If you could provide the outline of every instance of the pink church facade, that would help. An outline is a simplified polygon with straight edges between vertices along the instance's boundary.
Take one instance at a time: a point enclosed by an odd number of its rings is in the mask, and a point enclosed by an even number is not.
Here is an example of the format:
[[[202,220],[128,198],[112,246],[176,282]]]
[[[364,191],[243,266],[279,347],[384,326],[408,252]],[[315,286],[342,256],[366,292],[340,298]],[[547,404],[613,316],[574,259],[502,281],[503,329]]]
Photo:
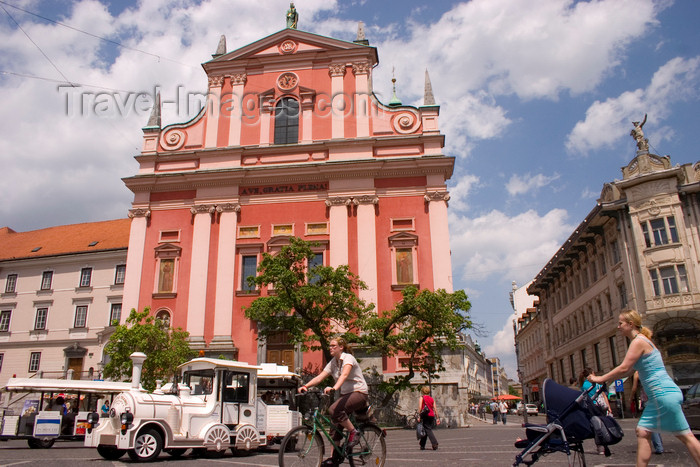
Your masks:
[[[446,182],[452,175],[455,158],[443,155],[444,139],[438,128],[439,107],[434,104],[427,76],[425,105],[417,107],[381,103],[372,92],[372,70],[378,63],[377,50],[362,41],[348,42],[287,28],[228,54],[221,46],[212,60],[203,64],[208,77],[208,99],[206,107],[190,121],[161,128],[158,103],[145,132],[138,173],[123,180],[134,195],[123,301],[124,309],[151,307],[153,313],[190,332],[192,347],[212,356],[224,355],[253,363],[276,362],[299,368],[320,364],[321,354],[302,354],[287,344],[283,333],[265,343],[257,341],[257,324],[245,318],[243,309],[268,290],[251,290],[244,279],[254,273],[263,252],[273,253],[295,236],[318,243],[316,261],[335,267],[346,263],[369,286],[360,297],[375,304],[378,313],[392,308],[406,285],[452,291]],[[384,372],[400,371],[397,360],[382,362]]]

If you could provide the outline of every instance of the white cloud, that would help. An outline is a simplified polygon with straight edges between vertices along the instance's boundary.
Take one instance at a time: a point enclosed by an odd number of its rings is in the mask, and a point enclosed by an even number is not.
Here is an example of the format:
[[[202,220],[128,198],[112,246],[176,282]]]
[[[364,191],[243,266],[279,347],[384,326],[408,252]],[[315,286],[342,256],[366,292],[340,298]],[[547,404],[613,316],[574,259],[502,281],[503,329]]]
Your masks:
[[[697,100],[699,95],[697,90],[700,85],[700,57],[686,59],[678,57],[669,61],[657,70],[646,88],[622,93],[620,96],[593,103],[586,112],[585,121],[579,121],[568,136],[566,146],[568,151],[573,154],[586,155],[589,151],[612,146],[626,136],[632,128],[632,121],[640,121],[646,112],[654,122],[653,128],[645,135],[653,144],[672,137],[673,133],[671,129],[661,126],[661,122],[670,115],[673,103],[690,99]]]
[[[522,175],[513,174],[506,184],[506,189],[510,196],[515,196],[525,194],[531,191],[535,191],[550,184],[550,183],[559,179],[560,175],[555,173],[551,176],[547,176],[543,174],[532,175],[529,173]]]
[[[568,215],[564,209],[554,209],[542,216],[531,210],[509,217],[501,211],[494,210],[480,217],[471,218],[450,214],[450,225],[453,271],[459,282],[470,283],[473,288],[477,281],[491,281],[494,276],[501,277],[508,286],[512,279],[519,283],[526,283],[541,269],[556,251],[575,226],[566,222]]]
[[[465,212],[469,209],[468,198],[469,194],[480,185],[479,177],[471,174],[464,174],[466,175],[452,177],[452,179],[457,181],[456,185],[449,187],[450,199],[449,204],[451,212]]]

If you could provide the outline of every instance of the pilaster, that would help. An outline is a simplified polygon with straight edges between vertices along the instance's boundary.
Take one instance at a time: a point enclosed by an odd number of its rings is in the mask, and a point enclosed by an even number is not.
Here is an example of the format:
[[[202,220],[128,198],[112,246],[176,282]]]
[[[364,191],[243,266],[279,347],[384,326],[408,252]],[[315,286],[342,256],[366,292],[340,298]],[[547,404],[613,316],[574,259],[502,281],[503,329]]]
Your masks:
[[[221,91],[224,80],[224,76],[209,76],[207,103],[206,105],[207,119],[205,138],[205,147],[210,148],[217,146],[218,127],[220,115],[221,99]]]
[[[331,212],[329,213],[330,233],[329,237],[330,243],[330,252],[329,265],[333,267],[337,267],[341,265],[347,265],[349,262],[349,252],[348,243],[349,239],[348,232],[348,207],[352,202],[352,197],[329,197],[325,202]]]
[[[243,112],[242,112],[244,88],[247,78],[247,73],[238,73],[228,76],[230,80],[232,89],[231,94],[231,103],[227,106],[230,108],[229,133],[228,146],[239,146],[241,142],[241,135]]]
[[[346,73],[346,68],[345,63],[337,63],[329,65],[329,74],[331,77],[331,105],[332,127],[332,139],[344,138],[344,126],[345,100],[343,80]]]
[[[377,272],[377,260],[376,251],[377,247],[376,230],[376,215],[375,208],[379,200],[377,196],[373,195],[361,195],[353,198],[353,202],[357,207],[357,224],[358,236],[357,240],[358,260],[358,274],[367,285],[367,289],[359,291],[359,297],[369,303],[377,304],[378,297],[377,294],[378,283]]]
[[[434,290],[443,289],[450,293],[453,291],[451,257],[449,238],[447,208],[450,197],[448,192],[444,191],[430,191],[425,194],[424,198],[428,205],[431,240],[431,245],[433,272],[433,286]]]
[[[355,92],[354,101],[355,115],[357,130],[357,137],[369,137],[369,124],[370,104],[369,93],[370,95],[369,76],[370,67],[369,62],[364,61],[358,62],[352,64],[352,70],[355,77]]]
[[[187,317],[187,330],[190,334],[190,345],[196,349],[204,346],[204,335],[206,296],[208,273],[208,265],[210,245],[211,223],[212,215],[215,211],[214,205],[208,204],[194,205],[190,210],[194,217],[192,249]]]
[[[219,215],[219,229],[218,252],[216,275],[216,292],[214,316],[214,336],[210,346],[223,347],[234,347],[231,338],[233,308],[235,261],[235,246],[237,219],[237,214],[241,209],[239,203],[229,203],[216,206],[216,210]]]
[[[147,209],[137,208],[129,210],[128,217],[132,219],[130,229],[129,241],[126,264],[126,274],[123,292],[121,322],[123,323],[129,315],[131,308],[138,310],[139,304],[140,285],[142,282],[142,276],[145,248],[147,226],[151,211]]]

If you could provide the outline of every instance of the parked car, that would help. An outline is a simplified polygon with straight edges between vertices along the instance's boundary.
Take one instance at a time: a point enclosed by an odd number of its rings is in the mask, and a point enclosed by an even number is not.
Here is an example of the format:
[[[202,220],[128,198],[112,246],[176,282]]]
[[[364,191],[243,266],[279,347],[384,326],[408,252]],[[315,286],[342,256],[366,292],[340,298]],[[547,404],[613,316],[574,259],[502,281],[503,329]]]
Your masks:
[[[684,397],[683,408],[686,418],[692,431],[700,431],[700,382],[691,386],[686,392]]]
[[[518,415],[522,415],[523,414],[523,410],[526,410],[528,415],[530,415],[537,416],[539,412],[538,411],[537,405],[533,404],[526,404],[523,406],[524,405],[519,405],[517,409],[517,413]]]

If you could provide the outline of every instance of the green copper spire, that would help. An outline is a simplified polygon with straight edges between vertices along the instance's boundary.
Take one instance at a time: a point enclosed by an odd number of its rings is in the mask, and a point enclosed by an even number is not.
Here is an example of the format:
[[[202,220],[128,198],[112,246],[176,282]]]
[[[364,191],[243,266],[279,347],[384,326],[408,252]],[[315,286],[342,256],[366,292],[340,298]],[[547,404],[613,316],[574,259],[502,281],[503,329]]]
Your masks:
[[[392,107],[396,106],[400,106],[403,104],[402,103],[396,94],[396,85],[395,87],[396,80],[395,75],[394,73],[395,69],[392,69],[392,80],[393,90],[392,97],[388,105]]]

